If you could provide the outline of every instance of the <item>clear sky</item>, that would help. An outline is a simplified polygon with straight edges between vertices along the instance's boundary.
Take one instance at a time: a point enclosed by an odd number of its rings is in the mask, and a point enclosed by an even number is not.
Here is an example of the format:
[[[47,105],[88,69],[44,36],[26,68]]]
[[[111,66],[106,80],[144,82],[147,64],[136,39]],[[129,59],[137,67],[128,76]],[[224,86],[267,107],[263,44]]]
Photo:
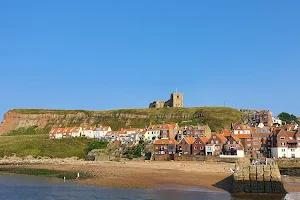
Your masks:
[[[184,93],[184,103],[186,107],[203,106],[223,106],[225,101],[226,106],[237,108],[270,109],[275,114],[284,111],[300,116],[299,100],[300,96],[300,1],[223,1],[179,1],[174,0],[154,1],[129,0],[109,1],[62,1],[58,0],[48,1],[20,1],[10,0],[1,2],[0,7],[0,116],[10,109],[17,108],[82,109],[89,109],[93,110],[148,107],[149,102],[156,100],[167,100],[175,88]]]

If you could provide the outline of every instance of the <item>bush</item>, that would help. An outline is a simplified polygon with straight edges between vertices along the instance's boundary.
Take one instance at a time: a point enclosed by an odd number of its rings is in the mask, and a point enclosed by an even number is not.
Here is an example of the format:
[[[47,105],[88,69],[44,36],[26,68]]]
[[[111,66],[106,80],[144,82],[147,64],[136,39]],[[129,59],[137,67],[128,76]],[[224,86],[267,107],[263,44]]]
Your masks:
[[[87,148],[86,147],[85,153],[88,154],[88,152],[94,149],[105,149],[107,146],[108,142],[93,141],[91,142],[90,142]]]

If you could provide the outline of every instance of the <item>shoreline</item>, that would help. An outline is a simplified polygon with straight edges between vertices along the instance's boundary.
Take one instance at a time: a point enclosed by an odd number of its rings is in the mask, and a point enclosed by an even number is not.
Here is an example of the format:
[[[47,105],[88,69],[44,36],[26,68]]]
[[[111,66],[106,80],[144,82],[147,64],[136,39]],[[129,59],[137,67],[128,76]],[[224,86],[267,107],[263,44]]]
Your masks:
[[[38,169],[57,171],[75,174],[79,173],[90,174],[83,179],[77,179],[74,177],[73,181],[81,184],[106,187],[115,188],[129,188],[152,189],[160,189],[167,185],[169,189],[183,190],[179,188],[191,187],[218,192],[230,192],[230,189],[232,181],[232,174],[228,170],[234,168],[234,164],[230,163],[204,163],[192,161],[179,162],[165,161],[157,161],[145,162],[139,161],[117,162],[110,161],[100,162],[79,161],[70,163],[34,164],[27,165],[21,164],[0,165],[0,169],[2,172],[4,168],[25,169],[33,170]],[[298,177],[282,176],[285,189],[289,192],[300,192],[300,178]]]

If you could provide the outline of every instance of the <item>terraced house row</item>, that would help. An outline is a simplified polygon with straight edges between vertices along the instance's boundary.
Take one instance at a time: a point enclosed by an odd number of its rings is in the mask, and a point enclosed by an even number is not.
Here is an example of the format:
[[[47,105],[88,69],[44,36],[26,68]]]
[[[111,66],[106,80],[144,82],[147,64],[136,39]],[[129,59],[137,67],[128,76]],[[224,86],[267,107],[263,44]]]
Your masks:
[[[207,155],[225,157],[243,157],[246,155],[254,157],[260,156],[280,158],[300,158],[300,131],[297,124],[289,125],[278,127],[268,127],[261,124],[256,127],[251,127],[247,125],[235,125],[230,128],[225,128],[219,133],[211,132],[208,130],[201,132],[197,132],[197,127],[191,126],[180,128],[176,136],[174,137],[164,137],[159,139],[154,142],[154,147],[153,151],[157,158],[161,155],[170,159],[174,159],[174,155],[184,156]]]

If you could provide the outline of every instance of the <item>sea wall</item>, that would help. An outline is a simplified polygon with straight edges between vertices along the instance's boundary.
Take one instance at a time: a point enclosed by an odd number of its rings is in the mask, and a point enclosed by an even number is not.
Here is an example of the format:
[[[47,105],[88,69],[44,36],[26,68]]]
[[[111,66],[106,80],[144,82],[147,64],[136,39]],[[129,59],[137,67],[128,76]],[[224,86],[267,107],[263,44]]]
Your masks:
[[[280,169],[285,168],[283,169],[292,168],[300,168],[300,161],[299,157],[298,159],[296,158],[292,158],[294,159],[279,159],[275,160],[275,161]]]
[[[232,193],[266,193],[281,194],[285,194],[286,192],[283,185],[281,181],[281,177],[279,169],[276,164],[272,165],[254,165],[236,164],[234,175],[233,174],[234,179],[233,184],[231,190]]]

